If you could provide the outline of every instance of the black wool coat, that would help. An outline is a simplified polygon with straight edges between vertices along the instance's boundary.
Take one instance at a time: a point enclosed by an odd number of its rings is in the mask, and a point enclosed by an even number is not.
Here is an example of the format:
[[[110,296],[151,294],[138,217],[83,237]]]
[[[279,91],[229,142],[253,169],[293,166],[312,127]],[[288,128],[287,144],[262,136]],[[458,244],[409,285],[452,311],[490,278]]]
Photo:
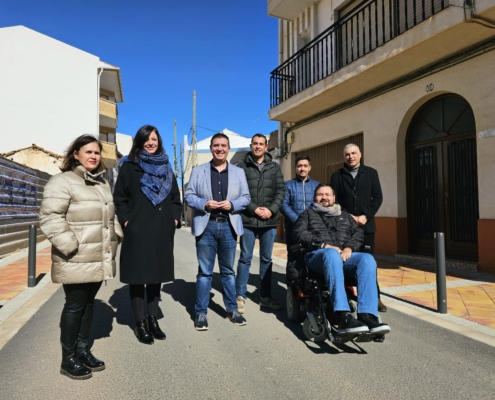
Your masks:
[[[122,243],[120,263],[120,281],[129,284],[154,284],[172,281],[174,277],[174,258],[173,251],[175,230],[180,227],[182,207],[179,190],[175,177],[173,177],[171,192],[156,208],[140,189],[140,180],[144,173],[137,163],[124,162],[119,171],[114,191],[114,200],[117,217],[124,231],[124,239]],[[180,221],[176,228],[174,220]],[[124,229],[124,223],[128,222]]]
[[[251,201],[242,214],[243,227],[260,228],[275,227],[279,225],[280,215],[280,210],[285,197],[285,185],[284,178],[279,165],[272,160],[271,154],[265,153],[264,164],[261,172],[254,162],[250,151],[238,166],[245,172],[251,198]],[[267,207],[272,213],[271,219],[263,220],[257,216],[254,211],[259,207]]]
[[[341,168],[333,173],[331,177],[330,184],[335,193],[337,203],[341,205],[342,209],[350,214],[357,216],[365,215],[368,221],[364,226],[364,233],[372,233],[376,232],[376,226],[374,216],[382,204],[383,198],[381,187],[377,171],[376,170],[361,163],[357,175],[355,179],[345,167]]]

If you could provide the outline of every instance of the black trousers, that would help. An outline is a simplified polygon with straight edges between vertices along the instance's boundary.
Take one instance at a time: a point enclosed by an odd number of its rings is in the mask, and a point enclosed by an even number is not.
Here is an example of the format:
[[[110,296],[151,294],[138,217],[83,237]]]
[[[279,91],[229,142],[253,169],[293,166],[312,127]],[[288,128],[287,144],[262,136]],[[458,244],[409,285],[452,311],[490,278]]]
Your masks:
[[[93,315],[94,303],[96,295],[103,282],[95,282],[93,283],[71,284],[64,284],[63,287],[65,294],[65,303],[62,311],[60,324],[61,332],[60,339],[64,356],[71,356],[75,353],[79,353],[83,351],[88,350],[90,329]]]
[[[375,233],[365,233],[364,236],[364,241],[363,245],[365,246],[369,246],[370,248],[370,252],[374,257],[375,243]],[[377,276],[377,282],[378,296],[380,299],[380,288],[378,282],[378,278]]]
[[[287,254],[288,252],[287,258],[288,262],[292,261],[295,257],[295,255],[290,249],[296,242],[295,243],[292,237],[292,227],[289,228],[291,229],[285,229],[285,240],[287,248]]]

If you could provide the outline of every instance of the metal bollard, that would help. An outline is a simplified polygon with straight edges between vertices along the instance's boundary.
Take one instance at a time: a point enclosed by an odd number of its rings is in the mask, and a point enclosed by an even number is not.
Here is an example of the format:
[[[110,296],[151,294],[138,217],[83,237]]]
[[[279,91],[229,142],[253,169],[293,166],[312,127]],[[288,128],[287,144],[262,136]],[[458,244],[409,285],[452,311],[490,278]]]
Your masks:
[[[29,238],[28,261],[28,287],[31,288],[36,286],[36,244],[37,230],[35,225],[30,225],[29,230]]]
[[[446,282],[446,275],[445,252],[445,237],[443,232],[435,232],[434,236],[435,240],[435,262],[436,276],[437,298],[437,311],[442,314],[447,314],[447,305]]]

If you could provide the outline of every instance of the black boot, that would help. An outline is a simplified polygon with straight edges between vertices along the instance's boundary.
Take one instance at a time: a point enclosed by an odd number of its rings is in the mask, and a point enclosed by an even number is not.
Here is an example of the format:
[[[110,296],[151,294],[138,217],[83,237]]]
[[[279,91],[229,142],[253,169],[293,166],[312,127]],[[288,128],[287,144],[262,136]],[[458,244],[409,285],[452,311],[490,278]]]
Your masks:
[[[149,330],[153,337],[158,340],[164,340],[166,339],[166,335],[160,328],[157,321],[157,317],[155,316],[148,316],[148,324]]]
[[[141,321],[136,323],[136,325],[134,331],[137,338],[140,342],[146,344],[150,345],[154,343],[153,337],[148,328],[146,321],[146,317]]]
[[[82,352],[78,353],[78,357],[82,364],[91,370],[92,372],[101,371],[105,369],[105,363],[102,361],[93,356],[93,355],[90,350],[85,350]]]
[[[60,372],[63,375],[65,375],[72,379],[82,380],[91,378],[92,374],[91,370],[81,363],[75,352],[75,351],[62,348],[62,360]]]
[[[78,355],[83,353],[89,348],[90,348],[89,344],[89,340],[91,324],[93,315],[93,304],[88,304],[85,308],[81,320],[80,327],[78,333],[77,342],[77,346],[76,350]]]
[[[74,379],[87,379],[92,377],[91,370],[82,364],[76,354],[77,339],[83,313],[82,310],[73,311],[71,304],[66,304],[62,312],[60,324],[61,332],[60,339],[62,347],[62,360],[60,373]]]

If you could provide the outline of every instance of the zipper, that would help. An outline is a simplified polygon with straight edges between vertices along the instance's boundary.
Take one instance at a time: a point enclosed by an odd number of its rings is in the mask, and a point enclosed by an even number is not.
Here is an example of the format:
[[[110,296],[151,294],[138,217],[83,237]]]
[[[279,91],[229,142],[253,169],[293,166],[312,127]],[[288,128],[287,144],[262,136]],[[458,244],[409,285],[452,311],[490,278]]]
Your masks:
[[[305,181],[302,182],[303,186],[303,210],[307,209],[306,208],[306,204],[305,189]]]

